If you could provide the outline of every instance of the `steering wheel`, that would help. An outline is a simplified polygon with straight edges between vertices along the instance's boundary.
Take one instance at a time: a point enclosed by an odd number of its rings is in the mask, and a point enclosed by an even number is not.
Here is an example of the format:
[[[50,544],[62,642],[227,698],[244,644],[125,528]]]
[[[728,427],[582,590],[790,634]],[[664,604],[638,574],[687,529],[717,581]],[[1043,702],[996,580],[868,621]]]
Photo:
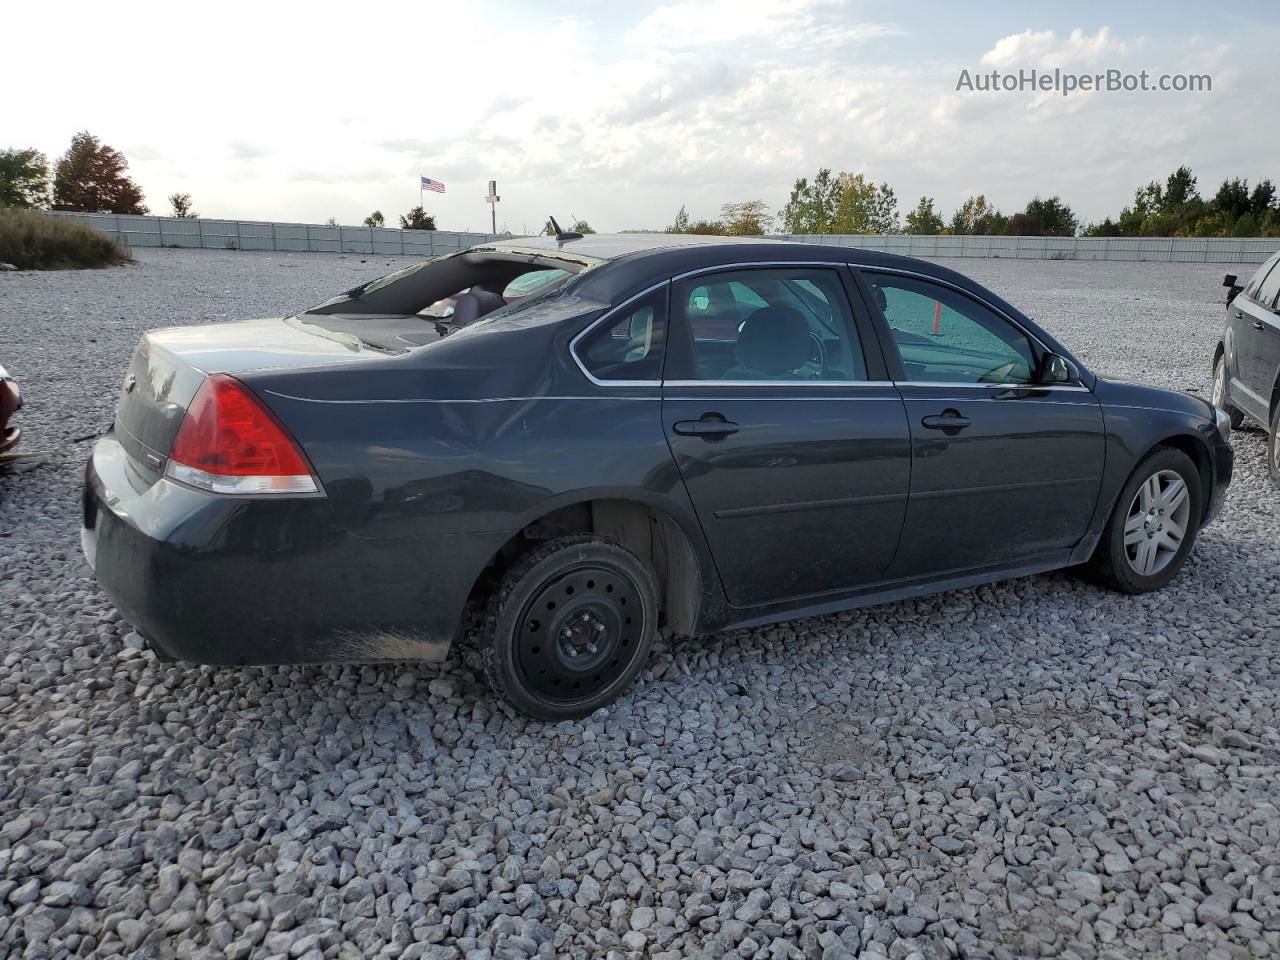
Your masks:
[[[813,346],[809,357],[803,368],[815,370],[814,379],[820,379],[824,376],[826,368],[826,348],[820,337],[811,330],[809,336]]]

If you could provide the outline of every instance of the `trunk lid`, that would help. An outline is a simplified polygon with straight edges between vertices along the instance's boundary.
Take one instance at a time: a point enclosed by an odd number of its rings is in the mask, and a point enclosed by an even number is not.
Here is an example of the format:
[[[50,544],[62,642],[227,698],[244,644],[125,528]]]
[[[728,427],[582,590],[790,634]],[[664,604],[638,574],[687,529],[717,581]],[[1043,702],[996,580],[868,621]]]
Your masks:
[[[306,317],[274,318],[160,329],[146,333],[135,349],[119,395],[114,432],[142,479],[149,484],[158,481],[187,408],[208,373],[236,374],[260,370],[335,365],[405,352],[412,344],[375,348],[350,332],[319,326]],[[394,339],[373,333],[386,325],[371,317],[365,319],[371,333],[384,341]],[[414,329],[432,340],[433,327],[417,318]]]

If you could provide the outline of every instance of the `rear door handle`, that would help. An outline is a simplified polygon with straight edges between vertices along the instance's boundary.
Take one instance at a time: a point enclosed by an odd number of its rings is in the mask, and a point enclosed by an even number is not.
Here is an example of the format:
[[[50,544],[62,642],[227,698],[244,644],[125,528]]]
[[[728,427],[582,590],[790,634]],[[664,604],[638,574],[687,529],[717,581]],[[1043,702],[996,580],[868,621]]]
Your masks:
[[[940,415],[933,415],[924,417],[921,422],[924,427],[928,429],[951,430],[961,430],[971,425],[971,420],[954,411],[947,411]]]
[[[1254,320],[1252,323],[1253,328],[1260,331],[1265,329],[1265,325],[1262,321]]]
[[[703,439],[712,440],[738,432],[740,428],[738,424],[716,416],[708,415],[701,419],[678,421],[673,424],[672,429],[677,434],[702,437]]]

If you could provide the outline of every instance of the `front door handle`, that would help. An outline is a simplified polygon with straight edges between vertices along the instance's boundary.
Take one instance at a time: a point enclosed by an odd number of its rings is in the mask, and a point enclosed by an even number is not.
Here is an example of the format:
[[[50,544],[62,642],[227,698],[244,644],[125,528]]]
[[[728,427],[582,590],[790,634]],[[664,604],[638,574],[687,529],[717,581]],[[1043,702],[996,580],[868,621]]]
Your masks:
[[[1238,309],[1234,309],[1233,314],[1235,319],[1243,319],[1243,312]]]
[[[698,420],[687,420],[675,422],[672,427],[673,431],[678,434],[692,436],[699,436],[706,440],[714,440],[738,432],[740,428],[738,424],[727,420],[719,415],[709,414]]]
[[[1252,323],[1253,328],[1260,331],[1265,329],[1265,324],[1261,321],[1255,319]]]
[[[961,430],[971,425],[971,420],[961,415],[956,410],[946,410],[943,414],[927,416],[922,419],[921,423],[926,429],[951,430]]]

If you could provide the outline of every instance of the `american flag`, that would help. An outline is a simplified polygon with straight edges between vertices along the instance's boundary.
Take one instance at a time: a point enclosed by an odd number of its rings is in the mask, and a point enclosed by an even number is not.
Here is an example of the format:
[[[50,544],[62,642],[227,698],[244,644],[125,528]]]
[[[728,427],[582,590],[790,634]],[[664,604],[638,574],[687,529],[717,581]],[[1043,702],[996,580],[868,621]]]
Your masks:
[[[445,185],[441,182],[423,176],[420,178],[421,182],[421,189],[428,190],[441,194],[445,193]]]

